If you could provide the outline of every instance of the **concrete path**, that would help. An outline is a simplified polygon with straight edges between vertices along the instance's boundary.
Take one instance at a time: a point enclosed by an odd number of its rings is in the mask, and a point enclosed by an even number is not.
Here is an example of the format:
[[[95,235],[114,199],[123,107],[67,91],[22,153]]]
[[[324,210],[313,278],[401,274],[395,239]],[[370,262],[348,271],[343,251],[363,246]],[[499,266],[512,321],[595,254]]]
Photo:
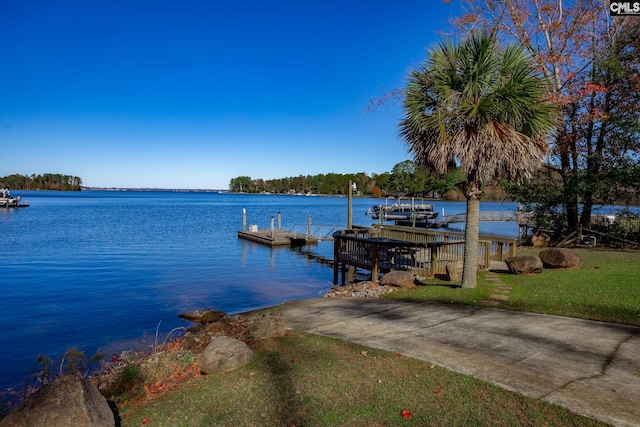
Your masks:
[[[325,298],[286,303],[282,308],[288,327],[317,334],[335,337],[372,347],[397,352],[442,366],[454,371],[470,375],[513,391],[562,405],[574,411],[617,426],[640,426],[640,328],[636,327],[537,314],[501,310],[490,308],[428,303],[416,303],[381,299]]]

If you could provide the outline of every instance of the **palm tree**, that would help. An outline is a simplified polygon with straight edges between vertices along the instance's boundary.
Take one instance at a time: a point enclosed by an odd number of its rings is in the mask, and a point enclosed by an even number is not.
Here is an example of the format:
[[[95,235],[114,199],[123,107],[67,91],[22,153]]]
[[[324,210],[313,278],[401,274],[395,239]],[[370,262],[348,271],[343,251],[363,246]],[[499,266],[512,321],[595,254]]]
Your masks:
[[[523,49],[516,45],[510,45],[503,49],[489,33],[472,34],[458,45],[448,40],[439,44],[429,52],[429,57],[423,65],[409,74],[404,96],[404,117],[400,124],[400,133],[417,163],[440,174],[447,172],[451,164],[458,166],[466,179],[460,185],[467,202],[464,261],[462,288],[475,288],[477,271],[479,207],[483,183],[495,177],[502,177],[514,182],[527,177],[541,165],[548,148],[546,140],[558,124],[558,110],[545,99],[546,84]]]

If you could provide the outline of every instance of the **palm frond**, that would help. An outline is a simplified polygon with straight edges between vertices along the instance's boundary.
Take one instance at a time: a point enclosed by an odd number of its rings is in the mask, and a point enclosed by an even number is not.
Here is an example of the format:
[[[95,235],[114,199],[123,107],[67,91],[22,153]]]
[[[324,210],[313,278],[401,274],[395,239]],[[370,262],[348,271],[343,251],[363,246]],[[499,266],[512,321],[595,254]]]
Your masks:
[[[547,151],[546,139],[558,124],[558,111],[545,100],[545,82],[523,49],[515,44],[501,48],[492,36],[485,34],[474,34],[458,45],[446,39],[429,51],[429,58],[423,66],[408,75],[404,103],[404,115],[400,125],[400,134],[418,164],[429,167],[439,173],[444,173],[454,160],[468,178],[483,180],[499,176],[515,181],[528,176],[540,165]]]

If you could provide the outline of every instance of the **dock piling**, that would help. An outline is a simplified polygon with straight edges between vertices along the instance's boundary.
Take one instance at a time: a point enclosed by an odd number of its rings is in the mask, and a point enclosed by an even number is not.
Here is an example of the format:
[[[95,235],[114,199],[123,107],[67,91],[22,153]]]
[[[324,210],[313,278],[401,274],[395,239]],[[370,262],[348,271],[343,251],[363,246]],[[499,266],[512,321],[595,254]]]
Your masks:
[[[271,216],[271,234],[271,238],[274,239],[275,239],[275,229],[274,220],[274,216]]]
[[[242,225],[242,231],[245,232],[246,230],[247,219],[246,214],[246,208],[243,208]]]
[[[350,230],[352,229],[352,205],[353,191],[353,187],[354,183],[350,180],[348,182],[348,187],[347,220],[347,229]]]

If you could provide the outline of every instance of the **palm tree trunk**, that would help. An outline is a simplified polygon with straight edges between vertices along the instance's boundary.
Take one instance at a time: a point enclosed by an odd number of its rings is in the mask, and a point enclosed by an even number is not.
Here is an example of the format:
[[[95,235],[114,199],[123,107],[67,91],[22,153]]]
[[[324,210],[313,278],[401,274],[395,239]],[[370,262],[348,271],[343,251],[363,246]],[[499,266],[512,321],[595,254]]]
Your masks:
[[[466,219],[465,240],[464,259],[462,279],[462,288],[475,288],[476,286],[478,259],[479,221],[480,197],[481,194],[480,185],[474,183],[470,183],[465,191],[467,200],[466,211]]]

